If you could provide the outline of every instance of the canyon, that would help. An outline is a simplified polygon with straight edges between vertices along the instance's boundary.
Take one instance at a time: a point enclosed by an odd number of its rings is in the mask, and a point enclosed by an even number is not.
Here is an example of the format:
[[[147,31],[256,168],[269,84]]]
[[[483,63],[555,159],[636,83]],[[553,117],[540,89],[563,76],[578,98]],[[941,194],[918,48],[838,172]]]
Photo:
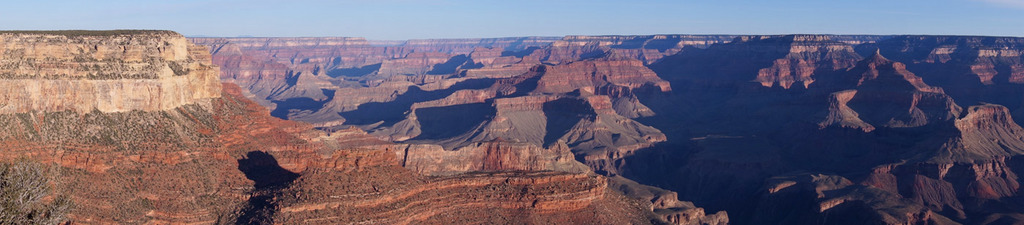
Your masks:
[[[905,35],[665,35],[525,37],[383,41],[352,37],[241,38],[185,37],[172,31],[118,30],[110,31],[0,31],[0,138],[3,161],[29,160],[51,165],[61,177],[51,184],[74,203],[69,224],[633,224],[1024,224],[1024,196],[1021,189],[1024,155],[1024,38],[1008,37]]]
[[[31,160],[53,165],[61,176],[53,184],[75,204],[67,222],[78,224],[181,224],[368,223],[408,224],[433,223],[589,223],[596,224],[649,223],[658,219],[650,203],[629,198],[611,188],[610,179],[592,172],[584,165],[574,160],[566,146],[542,148],[497,140],[464,147],[460,154],[440,153],[438,145],[395,143],[383,140],[358,129],[315,130],[313,125],[271,117],[271,111],[244,96],[253,92],[231,83],[220,83],[220,66],[214,64],[208,47],[193,44],[181,35],[171,31],[118,30],[110,31],[0,31],[2,83],[9,85],[0,118],[3,128],[0,137],[5,151],[0,160]],[[699,214],[694,207],[682,207],[672,212]]]
[[[1024,210],[1020,189],[1024,132],[1017,121],[1024,116],[1024,56],[1024,38],[1004,37],[895,35],[641,35],[635,36],[586,36],[390,41],[370,41],[358,38],[191,38],[198,45],[210,46],[213,63],[221,66],[221,80],[240,85],[242,94],[270,110],[274,117],[307,123],[324,132],[358,132],[369,140],[397,143],[393,154],[404,168],[418,174],[448,176],[475,171],[553,171],[597,176],[608,190],[645,205],[644,211],[658,224],[1021,224]]]

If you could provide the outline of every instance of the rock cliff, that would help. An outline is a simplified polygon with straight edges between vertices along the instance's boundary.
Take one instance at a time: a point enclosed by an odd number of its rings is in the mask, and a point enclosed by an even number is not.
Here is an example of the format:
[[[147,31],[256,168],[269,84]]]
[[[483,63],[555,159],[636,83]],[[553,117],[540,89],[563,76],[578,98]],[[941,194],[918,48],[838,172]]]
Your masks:
[[[220,97],[220,86],[216,66],[211,63],[204,47],[194,46],[181,35],[163,32],[150,32],[134,34],[114,34],[86,33],[82,35],[67,36],[57,32],[0,32],[0,48],[4,53],[0,58],[0,85],[7,87],[0,91],[0,113],[24,113],[34,111],[50,112],[68,110],[84,113],[96,110],[103,112],[123,112],[135,110],[150,111],[167,110],[213,98]]]

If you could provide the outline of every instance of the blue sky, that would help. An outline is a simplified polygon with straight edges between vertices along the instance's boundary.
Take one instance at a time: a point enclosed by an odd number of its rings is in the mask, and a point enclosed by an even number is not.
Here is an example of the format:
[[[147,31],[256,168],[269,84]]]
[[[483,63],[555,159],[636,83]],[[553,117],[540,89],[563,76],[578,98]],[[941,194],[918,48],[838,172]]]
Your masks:
[[[1024,0],[709,0],[639,0],[625,1],[591,0],[444,0],[427,1],[405,0],[214,0],[26,0],[7,2],[0,9],[0,30],[109,29],[169,29],[188,35],[229,36],[350,36],[390,40],[428,38],[589,35],[620,34],[781,34],[804,33],[855,34],[938,34],[1024,36]]]

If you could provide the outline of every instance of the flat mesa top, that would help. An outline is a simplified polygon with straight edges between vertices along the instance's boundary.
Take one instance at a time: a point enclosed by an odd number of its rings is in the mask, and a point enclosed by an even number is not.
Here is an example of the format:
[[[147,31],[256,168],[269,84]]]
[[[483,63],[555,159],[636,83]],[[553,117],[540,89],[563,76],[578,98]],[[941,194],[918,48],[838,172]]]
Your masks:
[[[77,36],[109,36],[132,35],[173,35],[178,34],[174,31],[162,30],[10,30],[6,31],[0,30],[0,34],[24,34],[47,35]]]

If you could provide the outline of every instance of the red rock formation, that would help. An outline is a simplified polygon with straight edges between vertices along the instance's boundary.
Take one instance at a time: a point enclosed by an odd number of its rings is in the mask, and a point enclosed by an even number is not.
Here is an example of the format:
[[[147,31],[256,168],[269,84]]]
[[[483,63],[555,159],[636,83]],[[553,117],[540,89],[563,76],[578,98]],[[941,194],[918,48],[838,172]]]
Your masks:
[[[851,69],[844,79],[849,80],[847,86],[852,86],[856,89],[833,93],[828,116],[819,126],[824,127],[835,125],[842,127],[856,128],[869,132],[878,126],[893,127],[916,127],[925,125],[931,122],[951,120],[960,114],[961,108],[953,102],[952,98],[944,94],[942,88],[932,87],[924,83],[921,78],[906,70],[906,66],[902,63],[890,61],[876,52],[872,57],[861,62],[855,67]]]
[[[451,150],[446,150],[437,145],[421,144],[412,144],[397,146],[397,156],[402,166],[421,174],[428,175],[446,175],[479,171],[561,171],[575,173],[583,173],[589,171],[587,167],[575,161],[567,146],[563,145],[556,145],[546,149],[525,143],[513,143],[500,140],[484,142]]]
[[[635,60],[621,60],[602,59],[598,60],[588,60],[570,63],[563,65],[553,66],[547,69],[537,84],[535,92],[546,93],[565,93],[586,87],[590,87],[599,90],[598,94],[612,95],[612,97],[629,96],[628,91],[648,85],[655,87],[658,91],[666,92],[671,90],[669,83],[662,80],[652,71],[643,66],[642,62]],[[612,87],[620,86],[625,88],[626,94]]]
[[[432,52],[419,52],[415,53],[411,53],[399,59],[384,60],[378,73],[388,76],[393,75],[416,75],[425,74],[432,69],[434,65],[447,62],[452,56],[446,53]]]
[[[958,135],[943,141],[943,145],[937,151],[929,152],[918,157],[926,157],[927,161],[905,164],[886,165],[875,168],[872,174],[863,183],[895,193],[899,193],[935,211],[946,211],[945,214],[952,215],[962,219],[967,209],[963,203],[964,199],[986,199],[993,200],[1015,196],[1020,187],[1020,181],[1008,162],[1011,157],[1020,156],[1024,138],[1021,134],[1024,129],[1012,122],[1007,108],[996,105],[982,105],[969,107],[967,114],[955,122]]]
[[[481,173],[436,179],[381,179],[359,173],[354,174],[322,173],[306,174],[288,190],[302,195],[286,195],[281,200],[282,207],[278,221],[284,223],[380,223],[397,224],[420,223],[489,223],[498,222],[527,223],[646,223],[645,218],[632,213],[639,208],[625,203],[624,199],[609,194],[605,178],[547,172],[526,173]],[[324,180],[339,180],[358,185],[325,185]],[[396,174],[391,171],[363,170],[369,174]]]
[[[1024,129],[1015,123],[1006,107],[998,105],[987,104],[983,105],[972,106],[967,109],[963,117],[956,119],[954,124],[960,135],[955,143],[950,143],[941,149],[938,156],[948,161],[970,161],[974,160],[983,161],[1005,157],[1024,154]]]
[[[816,71],[821,69],[831,71],[852,67],[861,58],[854,51],[852,46],[841,42],[832,40],[833,36],[821,35],[798,35],[785,37],[783,40],[791,43],[785,57],[774,61],[771,67],[759,69],[756,81],[769,88],[775,85],[789,89],[795,82],[806,88],[816,80],[812,77]]]
[[[512,77],[526,73],[535,66],[541,64],[539,56],[531,55],[527,55],[520,57],[512,55],[504,56],[504,49],[498,48],[476,48],[469,56],[473,63],[478,63],[476,67],[473,66],[465,67],[464,73],[468,77],[506,78]]]

